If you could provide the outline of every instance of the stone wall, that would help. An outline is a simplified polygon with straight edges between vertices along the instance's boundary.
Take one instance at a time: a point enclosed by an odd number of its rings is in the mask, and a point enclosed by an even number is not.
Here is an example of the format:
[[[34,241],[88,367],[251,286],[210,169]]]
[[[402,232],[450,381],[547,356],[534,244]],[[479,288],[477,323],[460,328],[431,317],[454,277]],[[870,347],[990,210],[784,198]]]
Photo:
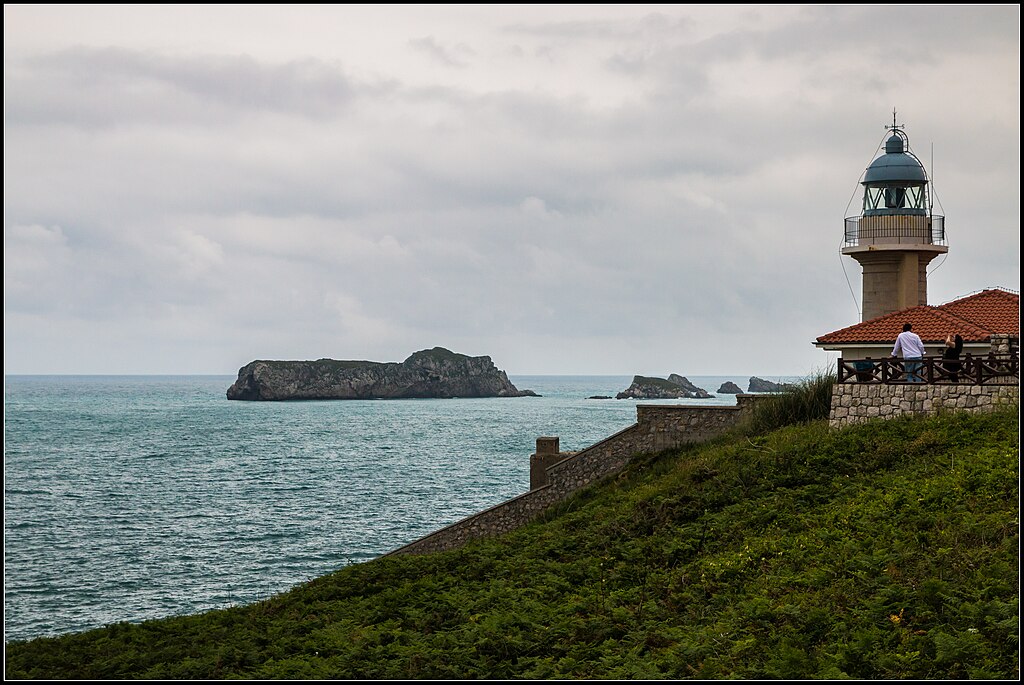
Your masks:
[[[384,555],[421,554],[458,548],[471,540],[499,535],[516,529],[538,517],[543,511],[580,489],[610,475],[620,472],[634,455],[656,452],[689,443],[702,442],[719,435],[738,425],[748,414],[760,395],[737,395],[737,406],[637,405],[637,423],[579,452],[569,454],[552,464],[545,464],[546,479],[531,475],[531,482],[545,483],[524,494],[459,521]],[[548,436],[542,446],[538,441],[538,453],[543,455],[557,449],[557,439]]]
[[[684,442],[702,442],[719,435],[736,425],[737,420],[758,396],[752,395],[737,395],[737,406],[691,407],[660,405],[637,405],[638,423],[645,436],[646,444],[646,451],[655,452],[672,447],[678,446]]]
[[[1019,385],[921,384],[898,384],[836,383],[833,388],[829,425],[838,428],[878,418],[893,418],[907,413],[926,414],[957,410],[980,412],[990,411],[1001,405],[1019,404]]]

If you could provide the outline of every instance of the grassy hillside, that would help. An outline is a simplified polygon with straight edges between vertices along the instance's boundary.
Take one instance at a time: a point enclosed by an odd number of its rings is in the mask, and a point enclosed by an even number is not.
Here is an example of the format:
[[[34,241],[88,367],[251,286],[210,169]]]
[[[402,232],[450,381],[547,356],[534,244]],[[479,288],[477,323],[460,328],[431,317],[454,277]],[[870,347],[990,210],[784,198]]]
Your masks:
[[[832,432],[819,422],[638,459],[623,475],[582,493],[539,521],[509,536],[438,555],[381,559],[343,569],[256,605],[7,645],[6,676],[17,678],[689,678],[1018,678],[1018,418],[1015,410],[986,416],[954,415],[928,419],[899,419]]]

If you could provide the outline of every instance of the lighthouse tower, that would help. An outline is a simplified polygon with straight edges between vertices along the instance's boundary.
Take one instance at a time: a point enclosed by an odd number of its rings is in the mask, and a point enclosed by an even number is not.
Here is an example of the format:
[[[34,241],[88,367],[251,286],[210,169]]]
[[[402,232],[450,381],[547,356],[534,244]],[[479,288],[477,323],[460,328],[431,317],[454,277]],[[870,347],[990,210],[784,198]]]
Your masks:
[[[943,216],[932,214],[932,192],[924,166],[910,150],[908,138],[901,125],[895,124],[895,115],[890,137],[885,141],[884,152],[868,166],[861,182],[864,188],[862,215],[845,218],[845,245],[841,251],[858,261],[862,267],[862,322],[905,308],[927,304],[927,265],[936,256],[947,252]]]

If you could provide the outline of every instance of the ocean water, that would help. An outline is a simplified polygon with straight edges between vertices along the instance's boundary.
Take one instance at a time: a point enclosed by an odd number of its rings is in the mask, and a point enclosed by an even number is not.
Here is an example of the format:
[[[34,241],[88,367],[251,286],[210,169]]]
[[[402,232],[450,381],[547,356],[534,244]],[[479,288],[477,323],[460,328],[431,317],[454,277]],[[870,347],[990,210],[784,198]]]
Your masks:
[[[434,530],[529,490],[529,459],[538,436],[558,435],[562,450],[580,450],[634,423],[636,400],[586,400],[591,395],[614,395],[629,385],[631,376],[511,376],[516,387],[533,389],[544,397],[431,400],[258,402],[227,401],[224,395],[234,376],[6,376],[5,381],[5,641],[80,631],[113,623],[193,613],[259,600],[344,566],[377,557]],[[713,393],[727,379],[746,389],[747,377],[690,377],[691,381]],[[735,404],[735,396],[723,395],[710,400],[643,401],[649,403]]]

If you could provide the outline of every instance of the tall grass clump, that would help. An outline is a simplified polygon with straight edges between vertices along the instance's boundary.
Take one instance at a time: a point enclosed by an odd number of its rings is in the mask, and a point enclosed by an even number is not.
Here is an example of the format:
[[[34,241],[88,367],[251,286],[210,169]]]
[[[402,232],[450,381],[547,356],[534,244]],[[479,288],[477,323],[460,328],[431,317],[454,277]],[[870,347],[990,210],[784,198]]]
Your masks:
[[[799,381],[789,389],[777,395],[762,399],[754,405],[749,427],[750,433],[761,434],[789,425],[802,424],[817,420],[829,418],[833,385],[836,381],[836,375],[829,370],[819,370]]]

